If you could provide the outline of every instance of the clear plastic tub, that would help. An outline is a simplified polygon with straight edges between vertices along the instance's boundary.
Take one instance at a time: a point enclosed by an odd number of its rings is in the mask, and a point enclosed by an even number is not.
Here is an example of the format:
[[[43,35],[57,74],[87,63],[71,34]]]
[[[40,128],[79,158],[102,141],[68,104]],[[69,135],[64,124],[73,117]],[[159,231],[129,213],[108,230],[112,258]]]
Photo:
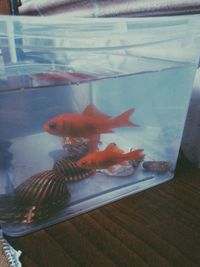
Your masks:
[[[7,235],[18,236],[48,226],[113,201],[164,182],[171,179],[174,175],[185,119],[198,61],[199,16],[134,19],[119,18],[115,19],[80,19],[64,21],[53,18],[8,17],[2,16],[0,20],[0,46],[1,50],[0,85],[0,211],[3,230]]]

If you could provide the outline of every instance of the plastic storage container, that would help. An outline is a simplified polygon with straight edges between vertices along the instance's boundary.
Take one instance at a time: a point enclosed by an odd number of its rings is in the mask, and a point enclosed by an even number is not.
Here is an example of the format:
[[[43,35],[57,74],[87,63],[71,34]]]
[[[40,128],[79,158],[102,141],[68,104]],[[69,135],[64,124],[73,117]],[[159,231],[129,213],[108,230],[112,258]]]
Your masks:
[[[173,177],[180,145],[185,119],[198,61],[199,16],[134,19],[119,18],[115,19],[80,19],[65,21],[54,18],[0,17],[0,45],[1,51],[0,90],[0,211],[3,230],[7,235],[18,236],[63,220],[123,197],[164,182]]]
[[[193,90],[190,102],[187,116],[182,139],[181,147],[186,157],[199,168],[200,168],[200,147],[199,143],[200,129],[200,118],[199,114],[200,100],[200,65],[198,69],[199,70],[197,70],[194,83]]]

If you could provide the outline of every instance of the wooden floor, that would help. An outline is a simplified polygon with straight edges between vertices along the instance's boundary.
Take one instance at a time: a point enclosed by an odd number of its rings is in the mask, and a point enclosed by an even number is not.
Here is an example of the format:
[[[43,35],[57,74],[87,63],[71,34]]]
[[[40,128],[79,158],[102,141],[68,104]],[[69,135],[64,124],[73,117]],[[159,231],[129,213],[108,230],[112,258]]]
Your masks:
[[[5,15],[10,14],[10,4],[8,0],[0,0],[0,15],[3,15],[1,14]]]
[[[10,243],[17,249],[22,250],[22,255],[21,260],[24,267],[43,267],[104,266],[134,266],[138,267],[143,266],[155,266],[162,267],[166,266],[185,267],[200,266],[200,170],[197,169],[182,158],[178,163],[175,178],[172,180],[163,184],[97,209],[75,218],[53,226],[41,231],[19,238],[9,238]]]

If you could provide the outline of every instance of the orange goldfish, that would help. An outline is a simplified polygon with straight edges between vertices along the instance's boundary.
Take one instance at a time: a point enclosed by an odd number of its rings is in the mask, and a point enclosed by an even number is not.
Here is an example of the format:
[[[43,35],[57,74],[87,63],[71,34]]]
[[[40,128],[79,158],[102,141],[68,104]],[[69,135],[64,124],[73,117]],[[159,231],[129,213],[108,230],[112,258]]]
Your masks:
[[[90,151],[95,151],[100,140],[100,134],[107,133],[112,133],[114,128],[126,127],[135,126],[140,126],[128,120],[130,116],[131,116],[135,109],[130,109],[118,116],[114,118],[110,117],[110,116],[99,111],[97,109],[94,105],[90,104],[85,109],[82,113],[77,114],[73,113],[67,113],[61,114],[51,119],[44,124],[44,128],[48,133],[59,136],[64,137],[68,137],[72,139],[72,140],[76,138],[81,138],[80,137],[89,139],[89,143]]]
[[[100,169],[107,169],[111,172],[114,172],[114,168],[113,165],[119,164],[123,165],[127,165],[126,161],[131,160],[141,160],[144,158],[143,149],[139,149],[126,153],[124,153],[124,151],[117,147],[118,146],[114,143],[110,143],[103,151],[96,151],[89,154],[85,156],[76,162],[77,165],[82,168],[89,169],[95,169],[93,170]]]
[[[47,82],[66,83],[70,82],[71,83],[80,83],[84,81],[97,79],[97,76],[96,76],[92,74],[83,73],[75,72],[68,72],[62,73],[56,72],[52,73],[43,73],[37,74],[32,77],[34,80],[47,81]]]

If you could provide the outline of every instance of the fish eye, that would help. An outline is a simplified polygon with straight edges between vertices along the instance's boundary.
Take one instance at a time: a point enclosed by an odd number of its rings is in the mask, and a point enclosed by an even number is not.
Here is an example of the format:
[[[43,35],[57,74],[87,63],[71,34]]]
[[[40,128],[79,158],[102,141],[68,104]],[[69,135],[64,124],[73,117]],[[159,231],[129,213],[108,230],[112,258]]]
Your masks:
[[[55,122],[50,122],[49,125],[50,130],[51,129],[55,129],[57,125]]]
[[[87,163],[84,159],[81,163],[83,164],[81,165],[85,165]]]

